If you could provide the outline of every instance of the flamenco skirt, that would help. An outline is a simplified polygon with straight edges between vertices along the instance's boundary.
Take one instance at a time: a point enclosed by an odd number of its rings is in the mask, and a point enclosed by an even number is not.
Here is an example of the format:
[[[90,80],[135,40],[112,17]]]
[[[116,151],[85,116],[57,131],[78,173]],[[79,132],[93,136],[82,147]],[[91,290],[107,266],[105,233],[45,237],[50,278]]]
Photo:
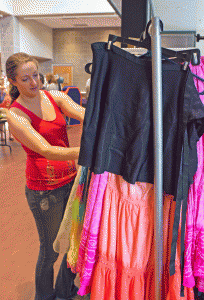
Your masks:
[[[120,176],[109,173],[108,180],[103,200],[103,204],[98,242],[97,260],[95,264],[92,277],[91,292],[91,300],[155,300],[155,274],[154,257],[155,253],[154,246],[154,189],[152,184],[138,182],[133,185],[128,183]],[[180,241],[178,238],[176,260],[176,274],[170,277],[169,270],[170,253],[173,227],[175,206],[172,195],[164,194],[163,203],[163,236],[163,263],[162,286],[162,300],[193,300],[194,296],[193,289],[185,287],[185,297],[180,297],[180,285],[181,281],[180,262]]]

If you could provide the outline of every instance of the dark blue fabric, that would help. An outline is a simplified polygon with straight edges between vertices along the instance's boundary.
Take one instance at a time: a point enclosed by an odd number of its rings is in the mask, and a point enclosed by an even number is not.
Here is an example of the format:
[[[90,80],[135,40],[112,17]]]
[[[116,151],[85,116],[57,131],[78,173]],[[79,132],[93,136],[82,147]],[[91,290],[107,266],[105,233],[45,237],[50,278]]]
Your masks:
[[[204,300],[204,293],[198,291],[198,290],[195,286],[194,291],[194,299],[197,300]]]
[[[152,72],[152,63],[144,58],[138,58],[124,50],[112,45],[111,50],[107,50],[107,43],[92,43],[93,59],[90,92],[84,121],[79,160],[79,165],[90,167],[97,175],[106,171],[120,175],[128,182],[134,184],[136,181],[154,183],[153,130]],[[163,92],[163,119],[164,179],[164,191],[169,194],[176,195],[178,182],[184,132],[187,125],[188,131],[190,157],[189,166],[189,182],[191,182],[197,167],[196,143],[204,131],[204,108],[194,84],[192,75],[189,68],[185,72],[180,65],[164,60],[162,64]]]

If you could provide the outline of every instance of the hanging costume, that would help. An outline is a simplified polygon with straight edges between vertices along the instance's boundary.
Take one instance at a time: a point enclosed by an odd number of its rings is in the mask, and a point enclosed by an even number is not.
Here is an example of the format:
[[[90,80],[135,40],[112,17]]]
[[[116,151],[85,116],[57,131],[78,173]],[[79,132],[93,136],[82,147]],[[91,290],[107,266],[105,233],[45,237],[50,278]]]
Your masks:
[[[188,205],[186,221],[185,249],[184,264],[184,286],[191,287],[196,286],[200,292],[204,292],[204,134],[200,139],[197,144],[198,162],[198,167],[195,175],[194,176],[194,180],[189,190],[188,201]],[[203,94],[204,88],[204,57],[201,57],[201,62],[199,66],[190,66],[192,73],[196,75],[194,80],[201,99],[204,104],[204,98]]]
[[[137,182],[133,185],[128,183],[119,175],[109,173],[109,176],[104,198],[103,207],[99,237],[98,256],[93,273],[90,289],[91,293],[91,300],[99,299],[104,300],[156,300],[155,287],[155,253],[154,230],[154,189],[152,184]],[[194,295],[192,289],[185,288],[185,298],[180,297],[180,286],[181,278],[179,256],[180,244],[178,239],[177,245],[176,260],[176,273],[171,277],[169,273],[169,262],[170,258],[169,254],[171,246],[172,232],[174,220],[175,202],[172,195],[164,194],[163,201],[164,205],[163,210],[164,217],[163,228],[164,239],[163,240],[163,272],[161,280],[161,300],[194,300]]]
[[[80,274],[80,287],[78,294],[82,296],[91,292],[91,299],[111,300],[115,299],[140,300],[153,300],[156,298],[154,289],[155,285],[155,263],[154,255],[155,251],[154,234],[154,189],[152,184],[138,182],[133,185],[126,182],[120,175],[105,172],[102,174],[96,174],[92,173],[86,206],[86,210],[79,248],[79,255],[75,270]],[[185,288],[185,298],[180,298],[180,287],[181,277],[179,256],[180,250],[180,226],[179,229],[179,237],[176,248],[176,274],[170,277],[169,270],[169,250],[171,246],[172,233],[176,203],[173,200],[173,196],[164,193],[164,227],[163,225],[164,239],[162,289],[162,299],[187,300],[193,300],[194,296],[193,289]],[[78,243],[78,236],[76,242]]]
[[[136,184],[141,181],[148,185],[154,183],[153,128],[152,78],[152,62],[146,58],[139,58],[113,45],[107,50],[107,43],[92,43],[93,59],[90,94],[84,121],[79,160],[79,164],[90,168],[95,174],[100,174],[106,171],[122,176],[124,180],[130,184]],[[176,197],[183,156],[183,149],[184,135],[187,134],[188,161],[187,188],[192,182],[197,166],[197,158],[196,143],[204,132],[204,107],[201,102],[193,81],[193,77],[188,67],[185,71],[180,64],[176,64],[168,60],[162,60],[163,111],[163,119],[164,185],[163,189],[165,193]],[[177,269],[174,256],[179,256],[176,252],[177,236],[177,232],[174,238],[174,252],[172,256],[171,273]],[[100,229],[101,236],[108,233]],[[97,286],[97,280],[92,285],[92,289]],[[179,226],[179,218],[177,218],[177,226]],[[103,254],[99,254],[99,262]],[[180,214],[180,208],[176,215]],[[111,263],[114,263],[115,255]],[[101,281],[103,290],[104,284]],[[117,234],[117,239],[121,239]]]
[[[110,49],[107,48],[107,43],[92,43],[93,59],[91,85],[89,100],[86,111],[81,142],[81,147],[78,164],[90,167],[97,175],[106,171],[122,176],[128,183],[143,182],[154,183],[153,128],[152,77],[152,61],[145,57],[139,58],[111,44]],[[174,196],[177,202],[175,214],[170,265],[170,275],[175,274],[175,266],[176,248],[181,206],[183,212],[181,234],[181,267],[183,270],[183,263],[185,220],[185,213],[187,205],[187,192],[197,168],[197,153],[196,144],[204,130],[204,108],[195,87],[189,67],[185,70],[182,65],[163,59],[162,64],[163,122],[163,188],[164,192]]]
[[[113,45],[109,51],[106,43],[92,43],[93,59],[91,88],[84,121],[79,160],[79,164],[90,167],[97,175],[106,171],[120,175],[128,182],[132,184],[138,182],[154,183],[153,130],[152,76],[151,60],[141,59]],[[191,182],[197,167],[196,145],[190,141],[198,141],[204,130],[204,108],[194,85],[191,70],[184,71],[181,65],[166,60],[162,62],[163,82],[163,106],[164,124],[163,128],[164,168],[164,192],[175,196],[177,188],[181,158],[182,146],[185,130],[188,124],[189,149],[190,153],[190,163],[189,181]]]
[[[79,159],[79,165],[90,167],[93,172],[87,202],[87,206],[79,249],[79,260],[76,268],[80,274],[82,286],[79,292],[83,296],[91,291],[91,299],[109,300],[134,300],[155,299],[154,282],[154,225],[153,214],[154,202],[153,183],[154,179],[152,89],[152,72],[151,61],[145,58],[141,59],[113,45],[109,51],[106,43],[92,43],[93,61],[90,95],[85,115]],[[184,135],[186,130],[188,137],[189,165],[187,182],[189,186],[197,167],[197,160],[196,143],[204,132],[204,107],[201,102],[193,82],[193,78],[189,68],[185,72],[181,65],[166,60],[162,62],[163,79],[164,149],[164,269],[162,281],[162,299],[186,299],[190,300],[194,299],[193,290],[186,288],[185,298],[180,298],[180,286],[181,278],[179,257],[180,249],[179,239],[175,239],[175,266],[176,274],[170,277],[169,272],[170,251],[176,203],[175,201],[182,161]],[[94,206],[97,210],[98,220],[94,231],[90,230],[95,214],[92,213]],[[94,186],[99,186],[99,182],[102,188],[99,199],[91,194],[98,193]],[[93,245],[88,243],[91,237],[95,237]],[[180,238],[181,226],[179,226],[178,234]],[[106,180],[100,182],[99,178]]]
[[[60,253],[67,253],[69,249],[70,245],[70,235],[72,224],[72,215],[73,203],[76,197],[77,190],[79,183],[79,181],[81,174],[82,167],[80,166],[77,172],[69,197],[62,221],[56,238],[53,244],[53,248],[55,252]]]
[[[79,248],[79,255],[76,269],[79,274],[80,278],[80,288],[78,292],[79,295],[84,295],[90,293],[90,287],[92,280],[92,275],[95,264],[98,254],[98,244],[100,229],[101,218],[103,203],[104,195],[106,188],[108,177],[108,173],[106,172],[103,174],[92,174],[89,189],[87,201],[86,206],[86,210]]]

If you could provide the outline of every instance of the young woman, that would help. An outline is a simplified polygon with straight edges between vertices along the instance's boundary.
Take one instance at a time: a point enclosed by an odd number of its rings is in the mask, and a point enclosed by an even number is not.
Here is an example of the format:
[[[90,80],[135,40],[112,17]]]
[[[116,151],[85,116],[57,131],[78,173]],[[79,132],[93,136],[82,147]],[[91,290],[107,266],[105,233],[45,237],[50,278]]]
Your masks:
[[[40,90],[40,84],[37,61],[25,53],[16,53],[8,58],[6,64],[6,69],[7,77],[11,85],[10,92],[13,103],[12,103],[7,116],[10,129],[15,138],[20,142],[27,154],[26,171],[26,196],[28,203],[36,222],[40,243],[40,249],[36,269],[35,283],[36,289],[35,300],[72,299],[76,294],[78,289],[74,284],[75,275],[67,268],[66,257],[66,253],[61,264],[54,290],[53,285],[53,266],[58,257],[58,253],[54,252],[53,247],[53,243],[55,239],[62,220],[67,201],[76,173],[76,169],[74,160],[78,159],[79,151],[79,147],[69,148],[69,145],[66,128],[66,123],[62,113],[83,122],[85,109],[75,103],[72,99],[62,92],[57,91],[49,92]]]

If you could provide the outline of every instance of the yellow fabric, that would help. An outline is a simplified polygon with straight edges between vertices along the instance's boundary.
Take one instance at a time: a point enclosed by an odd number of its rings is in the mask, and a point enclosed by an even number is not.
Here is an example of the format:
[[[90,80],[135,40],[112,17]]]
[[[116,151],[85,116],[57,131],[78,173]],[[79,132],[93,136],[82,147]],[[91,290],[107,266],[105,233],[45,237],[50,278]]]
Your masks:
[[[79,181],[81,174],[82,167],[80,166],[77,173],[70,195],[68,200],[63,219],[60,226],[57,236],[53,244],[53,248],[55,252],[60,253],[67,253],[69,249],[70,245],[70,236],[72,225],[72,213],[73,203],[75,199],[78,185],[79,185]]]
[[[78,258],[81,235],[83,227],[84,216],[85,210],[85,206],[82,200],[83,196],[84,186],[84,182],[83,184],[79,184],[78,187],[76,194],[75,199],[73,202],[72,209],[72,224],[70,236],[70,246],[69,250],[67,254],[67,261],[69,266],[72,270],[72,272],[76,272],[76,269]]]
[[[70,237],[70,246],[69,250],[67,254],[67,261],[69,265],[73,272],[76,272],[76,267],[78,258],[80,242],[81,233],[83,228],[83,223],[78,223],[73,220],[72,223],[72,227]]]

